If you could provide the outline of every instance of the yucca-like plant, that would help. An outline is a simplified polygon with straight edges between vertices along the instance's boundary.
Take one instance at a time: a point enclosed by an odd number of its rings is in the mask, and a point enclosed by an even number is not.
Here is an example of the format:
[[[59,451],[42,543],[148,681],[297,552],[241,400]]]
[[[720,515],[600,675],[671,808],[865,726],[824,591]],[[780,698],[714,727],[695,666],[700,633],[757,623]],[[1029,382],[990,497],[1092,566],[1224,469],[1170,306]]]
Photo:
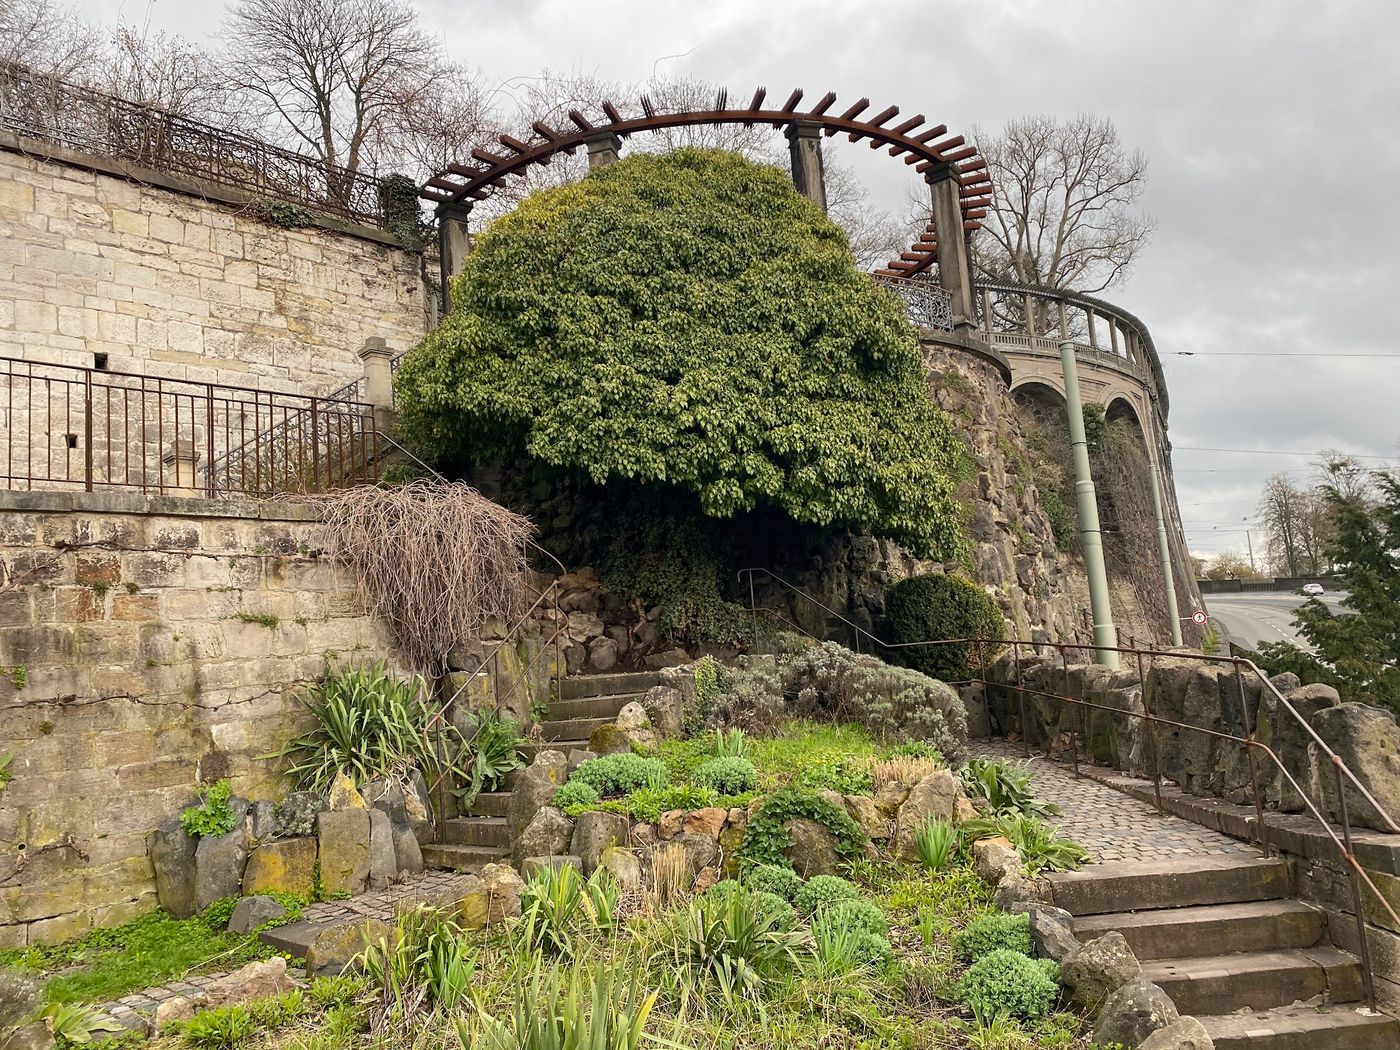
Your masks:
[[[465,808],[470,807],[480,792],[498,790],[504,783],[507,775],[525,764],[519,752],[519,731],[514,722],[504,717],[495,708],[483,708],[464,717],[461,731],[462,739],[456,765],[466,774],[464,786],[455,792]]]
[[[708,982],[728,1009],[739,1009],[746,1005],[762,1006],[762,995],[768,979],[796,965],[796,950],[803,940],[803,933],[784,930],[780,912],[762,907],[752,894],[742,890],[718,895],[703,895],[674,918],[665,953],[686,984],[698,989]]]
[[[731,757],[740,758],[744,756],[745,744],[745,734],[742,728],[736,727],[727,730],[722,728],[715,729],[716,741],[715,752],[717,757]]]
[[[969,841],[1001,835],[1013,844],[1021,854],[1026,872],[1033,875],[1046,871],[1074,870],[1082,866],[1089,858],[1088,852],[1077,843],[1061,835],[1056,829],[1034,816],[1016,813],[1008,813],[964,822],[960,829]]]
[[[387,1014],[403,1019],[417,1006],[437,1007],[449,1012],[459,1005],[469,993],[475,972],[476,952],[458,924],[437,909],[420,906],[401,915],[390,940],[369,943],[358,958],[358,965],[377,987]]]
[[[594,931],[610,931],[617,925],[620,888],[611,873],[601,868],[586,880],[572,864],[540,869],[527,882],[522,895],[522,922],[516,926],[517,943],[526,952],[548,951],[555,954],[568,955],[573,952],[575,935],[581,927]]]
[[[275,757],[287,761],[287,774],[303,789],[326,791],[338,773],[343,773],[358,785],[377,778],[403,779],[413,767],[432,777],[441,772],[432,733],[441,732],[450,742],[445,754],[454,755],[461,750],[460,734],[451,726],[443,723],[431,733],[427,728],[434,712],[426,682],[418,675],[404,681],[391,674],[385,661],[331,673],[297,697],[299,702],[316,721],[310,732],[289,742]]]
[[[914,837],[916,849],[920,863],[926,870],[935,873],[944,870],[958,850],[959,842],[958,830],[949,820],[942,818],[931,818],[916,828]]]

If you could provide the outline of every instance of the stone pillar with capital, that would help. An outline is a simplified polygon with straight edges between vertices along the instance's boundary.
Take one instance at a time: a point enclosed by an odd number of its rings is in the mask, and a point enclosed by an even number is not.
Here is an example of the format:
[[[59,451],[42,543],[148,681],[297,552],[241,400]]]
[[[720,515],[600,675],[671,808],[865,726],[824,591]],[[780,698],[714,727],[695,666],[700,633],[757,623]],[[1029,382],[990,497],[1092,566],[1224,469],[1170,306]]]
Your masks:
[[[358,353],[363,365],[364,375],[363,401],[372,407],[377,429],[386,430],[392,421],[393,405],[392,372],[392,351],[382,337],[368,337]]]
[[[437,207],[442,311],[444,315],[450,310],[450,281],[463,271],[470,246],[468,219],[472,206],[471,202],[442,203]]]
[[[975,327],[974,293],[970,259],[963,223],[960,194],[961,188],[960,178],[951,164],[946,163],[929,169],[924,176],[930,187],[933,222],[937,239],[940,286],[950,295],[955,332]]]
[[[789,142],[792,178],[797,191],[812,200],[825,212],[827,208],[825,188],[823,152],[821,142],[822,128],[819,123],[799,120],[789,124],[784,133]]]
[[[604,130],[586,139],[588,163],[589,169],[605,166],[617,163],[620,158],[621,140],[615,133]]]

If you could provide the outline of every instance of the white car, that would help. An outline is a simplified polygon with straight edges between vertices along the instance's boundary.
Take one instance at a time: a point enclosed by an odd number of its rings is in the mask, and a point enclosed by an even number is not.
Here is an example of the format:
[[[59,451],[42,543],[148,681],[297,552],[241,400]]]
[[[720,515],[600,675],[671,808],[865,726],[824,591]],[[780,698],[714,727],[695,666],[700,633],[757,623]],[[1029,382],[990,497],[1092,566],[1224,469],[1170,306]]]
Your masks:
[[[1303,594],[1310,597],[1316,597],[1324,594],[1324,588],[1320,583],[1312,582],[1304,585],[1301,589]]]

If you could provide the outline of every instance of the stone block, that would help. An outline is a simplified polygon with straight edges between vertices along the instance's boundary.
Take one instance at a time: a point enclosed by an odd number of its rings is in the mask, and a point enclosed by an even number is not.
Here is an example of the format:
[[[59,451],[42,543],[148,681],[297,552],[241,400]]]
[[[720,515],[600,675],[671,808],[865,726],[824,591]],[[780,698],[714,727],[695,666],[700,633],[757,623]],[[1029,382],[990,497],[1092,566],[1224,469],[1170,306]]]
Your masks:
[[[370,822],[369,884],[373,888],[383,888],[394,880],[398,872],[397,858],[395,849],[393,824],[387,812],[378,808],[368,810]]]
[[[245,935],[268,922],[281,918],[287,914],[287,909],[271,897],[262,895],[246,896],[238,902],[230,916],[227,928],[229,932]]]
[[[370,817],[367,809],[347,809],[321,812],[317,815],[318,855],[323,886],[330,892],[358,893],[364,891],[370,872]]]
[[[591,811],[580,814],[575,823],[572,835],[570,853],[580,858],[584,875],[592,875],[599,865],[603,853],[610,848],[625,845],[628,840],[630,822],[626,816],[598,811]]]
[[[295,893],[310,898],[314,889],[314,874],[317,855],[317,839],[310,837],[276,839],[264,842],[252,850],[244,870],[242,891],[246,896],[274,892]]]
[[[242,801],[242,813],[237,810],[238,826],[226,835],[200,837],[194,853],[195,873],[194,890],[196,910],[202,911],[215,901],[228,897],[240,895],[242,891],[244,868],[249,854],[250,838],[246,822],[247,804],[245,800],[234,800],[235,805]]]

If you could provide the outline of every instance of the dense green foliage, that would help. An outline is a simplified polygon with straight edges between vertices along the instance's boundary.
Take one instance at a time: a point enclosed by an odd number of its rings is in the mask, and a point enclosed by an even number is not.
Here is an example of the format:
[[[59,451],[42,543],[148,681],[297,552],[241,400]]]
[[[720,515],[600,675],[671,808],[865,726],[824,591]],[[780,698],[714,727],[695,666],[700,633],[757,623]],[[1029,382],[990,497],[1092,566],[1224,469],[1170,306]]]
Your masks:
[[[830,875],[816,875],[808,880],[797,893],[794,903],[798,911],[805,915],[814,915],[837,902],[859,900],[861,895],[859,889],[851,882],[838,876]]]
[[[602,799],[599,791],[591,784],[575,778],[560,786],[555,793],[550,805],[566,811],[579,806],[580,811],[594,806]]]
[[[696,783],[722,794],[735,795],[755,790],[758,778],[754,764],[745,758],[730,756],[719,756],[704,763],[695,772]]]
[[[1017,813],[1003,813],[998,815],[976,818],[960,824],[960,831],[972,841],[979,838],[1003,836],[1014,845],[1023,858],[1025,871],[1033,876],[1045,871],[1059,871],[1079,869],[1089,858],[1088,852],[1077,843],[1063,836],[1057,829],[1033,815]]]
[[[1000,645],[971,643],[964,644],[908,645],[912,643],[966,639],[999,640],[1004,637],[1005,622],[994,600],[976,583],[961,576],[949,574],[932,574],[907,578],[887,590],[885,617],[887,640],[896,645],[907,646],[893,651],[899,660],[933,678],[947,682],[969,681],[979,673],[984,657],[988,662],[1000,649]]]
[[[662,759],[629,753],[621,753],[590,759],[579,766],[570,777],[570,782],[579,782],[590,786],[602,797],[627,794],[642,788],[658,789],[667,786],[669,773]]]
[[[237,819],[231,805],[231,784],[226,778],[211,784],[198,787],[199,804],[184,809],[180,816],[180,823],[185,832],[194,837],[215,837],[226,834],[235,828]]]
[[[1045,816],[1060,814],[1060,807],[1036,796],[1028,762],[1019,762],[973,758],[959,772],[959,778],[966,795],[978,805],[980,810],[994,814],[1006,813]]]
[[[995,950],[1007,949],[1030,956],[1033,950],[1028,914],[994,912],[979,917],[968,924],[953,940],[954,947],[960,957],[972,963]]]
[[[787,789],[766,797],[746,828],[740,851],[741,858],[748,864],[788,864],[784,853],[792,844],[791,836],[783,827],[788,821],[801,818],[816,821],[833,834],[838,856],[848,862],[862,855],[868,836],[846,811],[813,792],[796,789]]]
[[[1042,1016],[1052,1008],[1059,994],[1057,978],[1044,963],[1053,961],[1032,959],[1020,952],[1008,949],[997,949],[979,958],[964,975],[959,985],[960,996],[966,1005],[984,1016],[992,1016],[1003,1011],[1015,1017],[1033,1019]]]
[[[899,302],[857,271],[843,232],[776,170],[722,152],[685,149],[666,155],[634,155],[567,186],[537,192],[481,235],[453,292],[453,310],[405,361],[395,383],[403,428],[414,442],[445,461],[524,456],[604,483],[622,478],[694,492],[704,515],[723,518],[764,505],[813,526],[868,527],[927,555],[950,555],[960,543],[953,489],[958,447],[949,420],[930,401],[915,335]]]
[[[1285,642],[1261,646],[1257,661],[1271,675],[1287,670],[1298,674],[1305,684],[1320,683],[1336,686],[1344,700],[1374,704],[1400,714],[1400,474],[1381,472],[1374,477],[1380,498],[1373,503],[1359,496],[1343,496],[1331,487],[1323,490],[1333,518],[1334,533],[1326,548],[1326,556],[1337,565],[1340,581],[1349,594],[1342,601],[1345,612],[1337,614],[1315,597],[1304,604],[1294,617],[1300,633],[1315,648],[1316,657]]]
[[[804,882],[792,868],[777,864],[763,863],[754,866],[748,873],[745,880],[747,885],[756,893],[771,893],[790,902],[795,900]]]
[[[466,774],[465,782],[454,791],[464,807],[469,807],[480,792],[500,790],[508,774],[525,764],[518,749],[519,733],[516,723],[493,708],[488,707],[459,716],[458,730],[460,737],[456,767]]]

